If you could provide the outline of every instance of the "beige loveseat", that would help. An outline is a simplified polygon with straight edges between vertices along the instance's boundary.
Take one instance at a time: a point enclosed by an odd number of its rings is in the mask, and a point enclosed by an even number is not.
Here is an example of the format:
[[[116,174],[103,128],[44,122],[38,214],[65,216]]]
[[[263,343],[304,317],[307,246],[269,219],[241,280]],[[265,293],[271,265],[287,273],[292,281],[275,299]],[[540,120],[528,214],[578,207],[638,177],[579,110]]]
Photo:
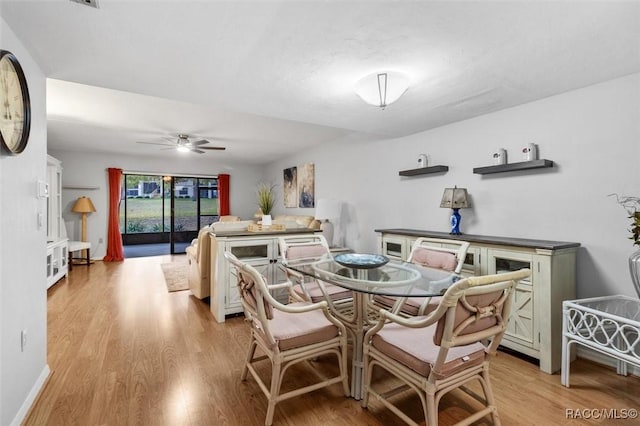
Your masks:
[[[186,250],[189,267],[188,280],[190,289],[194,296],[200,299],[203,299],[210,296],[210,278],[215,272],[217,253],[211,253],[211,239],[213,236],[209,233],[224,232],[246,231],[249,224],[256,223],[251,220],[240,221],[239,218],[234,216],[232,220],[223,220],[204,227],[199,231],[198,236]],[[278,215],[274,217],[273,223],[284,224],[287,229],[299,229],[306,228],[319,229],[320,223],[313,216],[293,215]]]
[[[281,224],[285,225],[287,229],[306,228],[316,229],[320,229],[320,222],[313,217],[315,216],[297,215],[275,215],[273,219],[273,224]]]
[[[187,257],[189,265],[188,279],[189,287],[194,296],[200,299],[203,299],[210,296],[210,278],[211,274],[210,243],[209,231],[211,230],[211,226],[205,226],[198,232],[198,238],[193,240],[191,245],[186,248]]]

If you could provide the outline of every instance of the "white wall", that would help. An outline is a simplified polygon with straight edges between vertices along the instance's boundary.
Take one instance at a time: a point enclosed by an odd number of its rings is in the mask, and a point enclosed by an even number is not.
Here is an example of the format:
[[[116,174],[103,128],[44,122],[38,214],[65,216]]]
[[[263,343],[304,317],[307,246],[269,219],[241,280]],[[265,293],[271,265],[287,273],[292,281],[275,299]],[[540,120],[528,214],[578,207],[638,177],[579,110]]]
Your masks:
[[[45,269],[46,247],[46,228],[37,226],[37,212],[46,213],[45,200],[36,197],[36,180],[46,180],[46,91],[44,74],[0,15],[0,48],[11,51],[18,59],[25,73],[29,88],[32,111],[30,137],[25,151],[17,156],[0,155],[0,425],[19,424],[49,372],[46,362],[46,276]],[[21,330],[27,330],[27,345],[23,353],[20,344]]]
[[[62,192],[62,201],[64,222],[71,225],[67,231],[70,239],[80,239],[80,215],[71,211],[75,201],[80,196],[91,197],[97,212],[87,215],[87,228],[88,239],[92,244],[92,257],[101,259],[106,253],[105,243],[99,244],[100,237],[106,242],[108,210],[108,181],[106,169],[110,167],[120,168],[126,171],[144,172],[154,174],[196,175],[200,174],[211,175],[226,173],[230,175],[230,203],[231,213],[246,218],[253,218],[253,214],[257,209],[255,198],[255,188],[264,171],[264,167],[258,166],[226,163],[218,162],[213,155],[205,154],[203,158],[192,156],[171,158],[125,156],[50,150],[49,154],[61,161],[63,169],[62,176],[63,187]],[[77,186],[98,187],[98,190],[65,189],[64,186]]]
[[[282,190],[282,169],[308,162],[315,162],[316,198],[336,198],[348,203],[349,212],[346,245],[360,251],[376,251],[376,228],[412,228],[448,232],[449,210],[438,208],[444,187],[467,187],[474,208],[461,210],[463,233],[579,242],[583,245],[578,256],[578,297],[617,294],[635,295],[628,272],[627,258],[634,249],[629,239],[629,220],[623,208],[606,195],[613,193],[640,196],[640,73],[629,76],[399,139],[363,142],[344,140],[300,153],[269,165],[266,178],[277,183]],[[510,162],[521,161],[520,148],[531,142],[539,145],[539,157],[555,161],[555,168],[480,176],[472,173],[472,168],[492,164],[492,152],[501,147],[508,151]],[[398,170],[415,168],[420,153],[428,153],[430,165],[441,164],[450,166],[448,173],[407,178],[398,177]],[[286,211],[311,214],[313,209],[284,209],[280,196],[275,213]],[[384,120],[385,111],[380,110],[380,120]]]

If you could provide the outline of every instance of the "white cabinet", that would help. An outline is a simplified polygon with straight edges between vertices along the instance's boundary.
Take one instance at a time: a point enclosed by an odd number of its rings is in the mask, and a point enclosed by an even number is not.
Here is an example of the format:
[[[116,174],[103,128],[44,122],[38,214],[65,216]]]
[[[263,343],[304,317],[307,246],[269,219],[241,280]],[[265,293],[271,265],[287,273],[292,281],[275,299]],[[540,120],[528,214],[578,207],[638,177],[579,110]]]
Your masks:
[[[61,183],[62,168],[61,162],[53,157],[48,156],[47,161],[47,183],[48,189],[47,212],[47,248],[46,263],[47,289],[63,277],[67,275],[68,269],[68,240],[65,238],[61,238],[63,225],[62,218]]]
[[[531,270],[532,275],[529,279],[521,281],[516,289],[513,307],[502,343],[506,347],[539,360],[541,370],[550,374],[559,370],[561,365],[562,321],[562,301],[575,299],[576,290],[576,253],[580,244],[578,243],[472,235],[452,235],[440,232],[400,229],[380,230],[379,245],[381,252],[388,256],[389,248],[393,248],[392,254],[402,253],[403,261],[409,256],[411,244],[418,237],[465,240],[471,243],[462,271],[463,276],[485,275],[527,268]]]
[[[61,162],[53,157],[48,156],[47,161],[47,181],[48,189],[47,212],[47,241],[57,241],[62,234],[61,229],[63,225],[62,220],[61,182],[62,168]]]
[[[302,231],[298,234],[294,232],[266,234],[238,233],[223,233],[211,234],[211,263],[212,267],[211,282],[210,310],[218,322],[225,322],[225,316],[243,312],[237,285],[237,277],[234,270],[230,266],[223,253],[227,251],[235,255],[239,260],[252,266],[265,276],[268,284],[284,283],[287,279],[281,264],[281,257],[279,253],[278,237],[282,235],[295,236],[303,236],[313,231],[306,232]],[[288,295],[285,288],[272,295],[282,303],[287,303]]]
[[[49,288],[68,273],[68,250],[67,239],[61,239],[47,244],[46,257],[46,266],[47,288]]]

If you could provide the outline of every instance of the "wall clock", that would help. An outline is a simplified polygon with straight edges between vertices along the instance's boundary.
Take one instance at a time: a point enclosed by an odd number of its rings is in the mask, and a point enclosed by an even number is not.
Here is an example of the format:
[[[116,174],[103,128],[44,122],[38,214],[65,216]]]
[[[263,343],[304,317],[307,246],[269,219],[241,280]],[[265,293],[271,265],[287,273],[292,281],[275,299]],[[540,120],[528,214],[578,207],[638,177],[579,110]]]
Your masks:
[[[30,128],[31,110],[27,83],[22,68],[14,55],[10,51],[0,50],[0,141],[3,147],[11,154],[18,154],[24,151],[28,141]]]

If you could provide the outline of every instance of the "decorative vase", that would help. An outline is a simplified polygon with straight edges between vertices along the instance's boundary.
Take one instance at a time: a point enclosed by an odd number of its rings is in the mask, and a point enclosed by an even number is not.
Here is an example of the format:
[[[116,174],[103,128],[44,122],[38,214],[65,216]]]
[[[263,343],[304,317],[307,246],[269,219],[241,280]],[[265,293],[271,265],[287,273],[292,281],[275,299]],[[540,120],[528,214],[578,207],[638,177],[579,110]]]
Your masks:
[[[629,256],[629,263],[630,273],[636,293],[638,294],[638,297],[640,297],[640,250],[638,250]]]
[[[263,215],[262,218],[262,225],[265,226],[271,226],[272,224],[272,216],[270,215]]]

